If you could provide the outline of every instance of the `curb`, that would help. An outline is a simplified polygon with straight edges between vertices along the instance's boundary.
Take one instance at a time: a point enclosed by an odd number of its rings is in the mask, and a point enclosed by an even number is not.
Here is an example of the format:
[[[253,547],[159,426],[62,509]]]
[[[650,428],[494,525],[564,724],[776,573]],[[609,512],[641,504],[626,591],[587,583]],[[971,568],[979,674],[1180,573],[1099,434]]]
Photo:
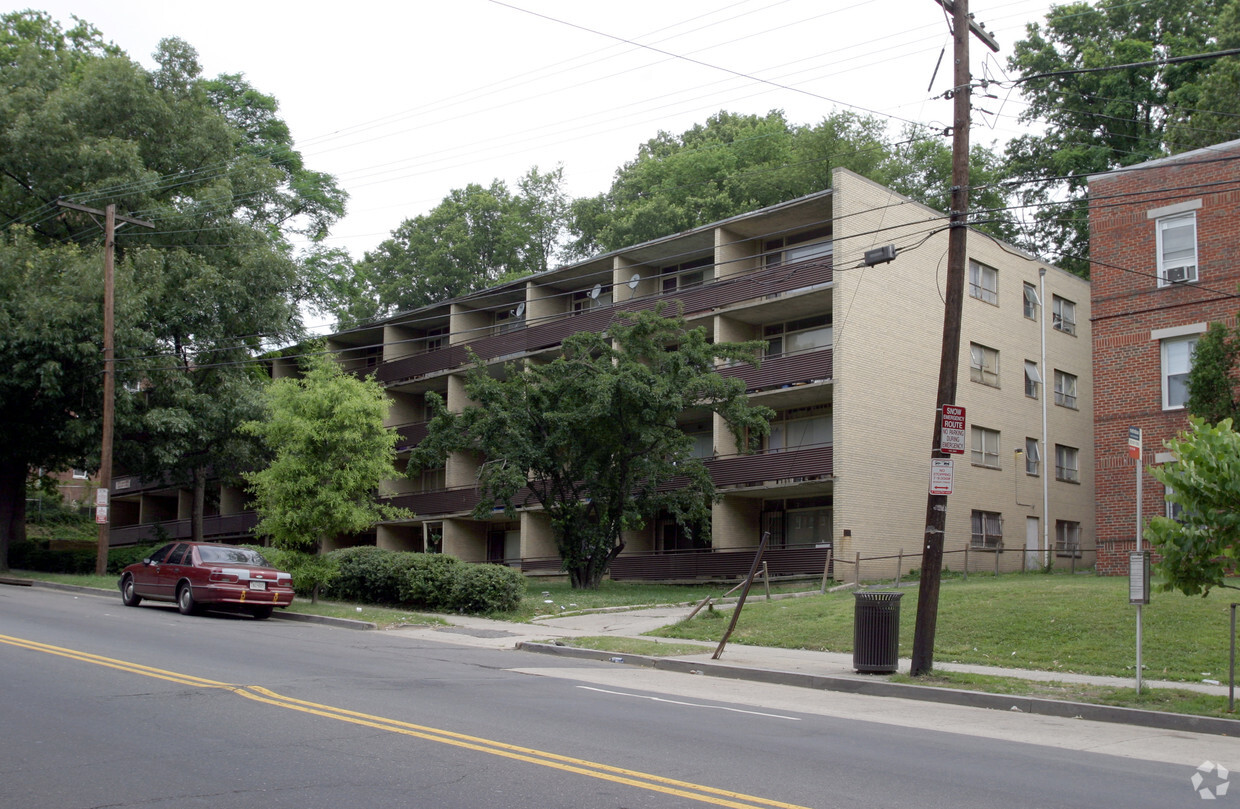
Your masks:
[[[897,683],[887,681],[731,666],[717,663],[616,653],[543,643],[521,642],[516,647],[522,651],[640,666],[660,670],[872,696],[894,697],[962,706],[1132,725],[1159,729],[1229,736],[1240,735],[1240,721],[1236,720],[1009,695]]]

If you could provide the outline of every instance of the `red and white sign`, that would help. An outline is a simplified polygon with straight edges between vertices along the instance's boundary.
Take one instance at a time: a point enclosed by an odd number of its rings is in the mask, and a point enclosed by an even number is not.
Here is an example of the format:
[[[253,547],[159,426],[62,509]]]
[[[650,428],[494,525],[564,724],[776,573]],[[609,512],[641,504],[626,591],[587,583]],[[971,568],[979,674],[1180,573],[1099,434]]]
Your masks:
[[[941,409],[941,424],[940,451],[951,454],[964,454],[966,446],[965,428],[966,424],[966,412],[964,406],[952,405],[943,405]]]
[[[931,459],[932,466],[929,491],[931,495],[951,495],[954,481],[953,459],[946,459]]]
[[[96,506],[95,522],[102,525],[108,523],[108,506],[104,505]]]

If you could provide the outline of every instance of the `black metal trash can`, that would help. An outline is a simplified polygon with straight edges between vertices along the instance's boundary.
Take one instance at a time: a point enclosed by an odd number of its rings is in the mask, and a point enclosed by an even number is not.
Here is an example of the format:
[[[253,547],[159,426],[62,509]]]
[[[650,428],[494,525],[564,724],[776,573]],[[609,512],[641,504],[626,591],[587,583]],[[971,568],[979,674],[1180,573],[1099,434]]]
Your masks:
[[[855,592],[854,637],[853,667],[858,673],[895,673],[898,668],[899,620],[901,592],[867,592]]]

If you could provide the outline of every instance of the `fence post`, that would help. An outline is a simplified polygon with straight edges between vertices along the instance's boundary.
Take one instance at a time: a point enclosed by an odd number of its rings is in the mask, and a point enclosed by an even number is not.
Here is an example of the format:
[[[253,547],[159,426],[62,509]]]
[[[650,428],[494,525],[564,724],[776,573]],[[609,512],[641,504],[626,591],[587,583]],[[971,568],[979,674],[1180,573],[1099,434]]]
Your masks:
[[[821,593],[826,594],[828,577],[832,567],[833,547],[827,549],[826,559],[820,589]]]
[[[861,572],[861,555],[859,551],[857,551],[855,558],[854,583],[858,586],[860,586],[861,578],[860,574]]]
[[[1002,551],[1002,548],[996,547],[994,554],[994,575],[995,577],[999,576],[1000,570],[1000,559]]]
[[[768,564],[764,559],[762,566],[763,576],[765,588],[766,600],[771,600],[771,595]]]
[[[895,586],[898,587],[901,580],[902,573],[903,551],[901,547],[898,554],[897,569],[895,579]]]

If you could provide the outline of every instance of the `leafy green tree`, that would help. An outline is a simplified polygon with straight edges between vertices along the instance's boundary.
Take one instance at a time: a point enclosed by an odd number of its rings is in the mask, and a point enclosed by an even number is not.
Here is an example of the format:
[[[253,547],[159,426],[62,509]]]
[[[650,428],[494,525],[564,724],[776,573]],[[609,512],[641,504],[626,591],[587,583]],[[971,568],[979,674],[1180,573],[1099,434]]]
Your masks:
[[[412,309],[473,292],[498,283],[547,269],[565,224],[567,201],[562,190],[562,169],[543,174],[535,167],[520,179],[515,196],[500,179],[485,188],[475,183],[452,191],[432,212],[407,220],[359,263],[357,283],[371,287],[377,299],[376,312],[385,313]]]
[[[1086,189],[1088,175],[1149,160],[1180,149],[1165,140],[1169,106],[1175,97],[1191,98],[1212,64],[1204,61],[1154,67],[1138,67],[1032,78],[1021,86],[1029,105],[1020,115],[1021,122],[1041,124],[1044,130],[1014,138],[1007,146],[1008,176],[1023,183],[1016,190],[1021,203],[1034,208],[1026,244],[1032,251],[1051,255],[1060,266],[1088,276],[1088,227]],[[1027,38],[1015,44],[1008,69],[1027,76],[1138,63],[1164,56],[1182,56],[1212,50],[1213,27],[1225,0],[1168,0],[1158,3],[1133,3],[1122,0],[1101,0],[1093,5],[1081,2],[1052,7],[1044,22],[1027,25]]]
[[[1180,591],[1187,595],[1207,594],[1212,587],[1236,587],[1225,581],[1233,572],[1240,557],[1240,438],[1229,417],[1212,426],[1201,418],[1191,418],[1191,429],[1166,444],[1177,460],[1167,464],[1149,467],[1150,475],[1168,487],[1167,500],[1179,506],[1181,511],[1176,519],[1157,515],[1149,522],[1144,535],[1162,559],[1158,567],[1165,580],[1163,589]]]
[[[1173,90],[1170,94],[1169,122],[1167,140],[1172,152],[1184,151],[1240,138],[1240,56],[1222,57],[1207,65],[1208,70],[1199,81]],[[1212,27],[1214,37],[1213,48],[1221,51],[1240,47],[1240,0],[1230,0],[1223,7]]]
[[[264,391],[266,418],[244,423],[242,431],[258,437],[273,455],[269,466],[245,474],[260,520],[254,532],[271,538],[273,546],[285,550],[319,552],[325,542],[343,535],[357,534],[379,521],[407,518],[409,512],[375,500],[380,482],[401,476],[395,467],[397,434],[382,425],[390,404],[381,385],[372,378],[362,379],[346,373],[327,355],[313,355],[303,377],[273,380]]]
[[[0,444],[0,571],[7,570],[9,543],[26,538],[26,481],[32,470],[84,466],[92,447],[99,447],[100,381],[103,366],[100,348],[102,325],[99,315],[102,299],[102,275],[98,259],[69,244],[47,249],[25,228],[14,228],[0,234],[0,365],[0,423],[5,424],[5,439]]]
[[[486,518],[497,504],[512,512],[519,493],[527,489],[548,515],[558,551],[574,588],[597,588],[611,561],[623,550],[622,531],[637,528],[659,513],[668,513],[684,524],[708,524],[714,488],[705,465],[691,455],[692,439],[677,426],[677,417],[690,407],[706,409],[722,415],[741,447],[753,447],[767,431],[771,410],[748,404],[741,379],[725,379],[715,371],[715,358],[756,361],[760,343],[710,343],[703,328],[687,329],[682,317],[664,317],[662,311],[640,312],[612,322],[605,334],[582,332],[565,339],[561,355],[549,363],[531,363],[497,378],[479,361],[469,372],[465,389],[473,405],[453,414],[438,401],[427,438],[412,452],[409,469],[418,470],[441,465],[450,452],[477,452],[485,458],[478,480],[482,497],[474,516]]]
[[[951,155],[947,142],[908,131],[898,143],[891,140],[884,120],[845,112],[833,114],[814,126],[793,126],[779,110],[760,117],[722,111],[677,136],[664,131],[640,146],[636,158],[618,169],[610,190],[595,197],[574,200],[570,254],[579,257],[621,248],[827,189],[834,167],[845,167],[938,209],[947,210],[950,197]],[[985,188],[975,206],[996,211],[985,218],[987,227],[1004,236],[1004,231],[993,227],[995,220],[1008,222],[1001,190],[986,185],[997,176],[998,159],[988,148],[974,149],[975,185]]]
[[[1211,425],[1228,418],[1236,420],[1239,416],[1237,393],[1237,371],[1240,360],[1240,330],[1234,331],[1219,323],[1211,323],[1206,332],[1198,339],[1193,352],[1193,360],[1188,379],[1189,400],[1187,406],[1190,413],[1203,419]]]
[[[300,335],[299,303],[306,293],[306,273],[287,240],[294,232],[318,238],[343,211],[344,196],[328,176],[305,169],[272,100],[235,75],[204,80],[193,47],[175,38],[160,42],[156,70],[146,71],[84,22],[66,30],[44,13],[28,11],[0,15],[0,223],[24,226],[26,235],[4,237],[26,254],[45,249],[54,262],[67,242],[90,250],[98,269],[99,224],[86,215],[59,210],[53,202],[61,196],[98,209],[115,202],[119,210],[155,222],[156,231],[121,230],[118,242],[118,382],[118,463],[141,475],[171,470],[200,489],[206,469],[235,466],[233,432],[256,383],[246,364],[271,340]],[[38,449],[39,442],[53,433],[36,424],[48,413],[71,413],[79,425],[73,456],[90,463],[97,450],[98,395],[65,388],[63,401],[22,363],[0,370],[6,386],[40,398],[43,410],[15,411],[9,428],[32,437],[25,462],[34,467],[68,463],[61,448]],[[48,296],[48,307],[63,300],[56,282],[31,285],[27,294]],[[23,490],[0,484],[0,510],[8,509]],[[68,343],[80,329],[59,332],[69,354],[83,343]],[[7,278],[19,278],[22,269],[17,263],[0,266]],[[83,323],[99,322],[99,307],[79,313]],[[40,373],[59,374],[50,358]]]

